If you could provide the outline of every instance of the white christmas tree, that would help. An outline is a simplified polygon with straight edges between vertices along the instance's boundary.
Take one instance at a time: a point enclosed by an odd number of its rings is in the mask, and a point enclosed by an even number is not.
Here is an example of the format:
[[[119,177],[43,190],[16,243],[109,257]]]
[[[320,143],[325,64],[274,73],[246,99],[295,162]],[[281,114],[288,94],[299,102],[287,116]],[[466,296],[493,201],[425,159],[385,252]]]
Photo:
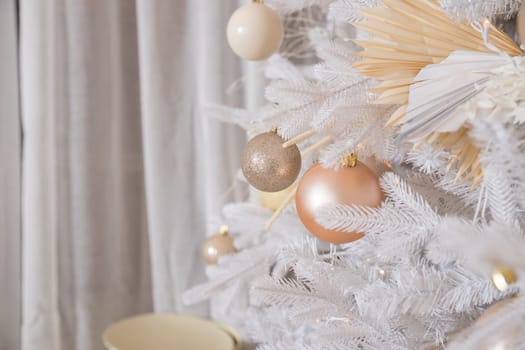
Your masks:
[[[338,172],[341,158],[353,152],[379,175],[384,198],[379,208],[332,202],[317,210],[315,220],[329,230],[365,233],[363,238],[343,244],[327,244],[315,238],[304,228],[293,203],[275,213],[252,202],[228,204],[222,213],[238,252],[220,257],[218,263],[207,268],[209,282],[189,290],[185,296],[187,304],[211,299],[215,318],[235,326],[261,349],[525,349],[525,299],[521,293],[525,284],[525,214],[525,127],[525,64],[518,46],[488,22],[499,15],[512,21],[520,1],[342,0],[267,1],[286,18],[296,18],[287,36],[307,35],[315,65],[298,64],[296,58],[308,56],[304,46],[285,45],[286,50],[269,58],[265,69],[270,82],[265,92],[268,105],[256,113],[220,106],[209,107],[210,115],[241,126],[253,134],[266,132],[277,126],[279,135],[300,147],[304,165],[298,181],[315,162]],[[293,198],[293,185],[288,199]]]

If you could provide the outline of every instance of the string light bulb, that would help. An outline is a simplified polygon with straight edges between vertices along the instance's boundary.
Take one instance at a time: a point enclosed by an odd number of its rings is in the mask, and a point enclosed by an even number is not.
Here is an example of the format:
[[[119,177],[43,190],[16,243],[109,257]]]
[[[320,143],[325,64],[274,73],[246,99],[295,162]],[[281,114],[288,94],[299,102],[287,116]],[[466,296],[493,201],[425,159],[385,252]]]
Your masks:
[[[504,292],[514,283],[517,281],[517,276],[514,270],[508,267],[500,266],[495,268],[492,274],[492,281],[494,285],[499,291]]]

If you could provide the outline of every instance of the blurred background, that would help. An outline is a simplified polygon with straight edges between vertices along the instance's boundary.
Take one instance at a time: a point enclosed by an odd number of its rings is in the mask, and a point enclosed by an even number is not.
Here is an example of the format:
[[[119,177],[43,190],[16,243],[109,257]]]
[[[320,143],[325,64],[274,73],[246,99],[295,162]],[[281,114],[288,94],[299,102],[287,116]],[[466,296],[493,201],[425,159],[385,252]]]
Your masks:
[[[198,250],[205,236],[217,231],[221,205],[242,195],[233,188],[245,134],[238,129],[207,118],[202,112],[203,105],[217,103],[233,106],[256,106],[262,97],[258,66],[243,66],[227,45],[225,35],[226,22],[239,3],[233,0],[1,0],[0,5],[0,155],[2,162],[0,181],[0,349],[79,350],[102,349],[101,334],[107,325],[126,316],[153,311],[190,313],[207,316],[206,305],[188,309],[182,305],[181,294],[189,287],[205,279],[203,262]],[[248,79],[248,84],[233,84],[239,79]]]

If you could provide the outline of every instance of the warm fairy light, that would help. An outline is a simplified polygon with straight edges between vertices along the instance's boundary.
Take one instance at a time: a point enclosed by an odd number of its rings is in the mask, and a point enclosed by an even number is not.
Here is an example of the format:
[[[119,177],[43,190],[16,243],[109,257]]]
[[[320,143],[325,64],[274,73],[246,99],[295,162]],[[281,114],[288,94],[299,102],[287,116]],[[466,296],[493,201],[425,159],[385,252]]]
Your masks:
[[[382,276],[384,276],[385,275],[385,271],[384,270],[380,268],[378,271],[378,273]]]
[[[392,163],[390,161],[386,161],[385,164],[387,168],[392,169]]]
[[[507,290],[509,286],[517,281],[517,277],[515,272],[511,269],[507,267],[499,267],[493,270],[492,279],[495,287],[500,291],[503,292]]]

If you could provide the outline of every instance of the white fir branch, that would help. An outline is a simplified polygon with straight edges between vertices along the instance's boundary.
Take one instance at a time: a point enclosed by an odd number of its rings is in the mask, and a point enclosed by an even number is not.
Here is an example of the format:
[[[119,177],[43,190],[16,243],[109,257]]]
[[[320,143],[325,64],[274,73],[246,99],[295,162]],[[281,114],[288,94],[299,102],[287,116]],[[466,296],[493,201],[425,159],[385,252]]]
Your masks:
[[[428,256],[435,264],[446,265],[457,262],[473,273],[489,276],[495,265],[503,264],[514,268],[518,271],[525,271],[525,263],[522,258],[522,252],[525,247],[525,238],[522,232],[511,226],[496,222],[482,226],[456,218],[445,218],[436,229],[436,238],[428,245]]]
[[[278,54],[275,54],[269,58],[267,63],[265,67],[265,75],[267,79],[274,80],[285,80],[291,82],[299,83],[304,82],[308,80],[300,69],[287,59]]]
[[[469,206],[474,206],[478,203],[479,199],[479,193],[481,189],[481,186],[473,187],[472,182],[468,180],[462,179],[458,179],[456,175],[456,171],[453,170],[443,175],[439,176],[436,182],[436,187],[440,188],[444,190],[449,193],[453,194],[458,197]]]
[[[318,77],[322,80],[326,80],[330,81],[331,79],[344,80],[350,78],[350,80],[361,79],[370,79],[360,75],[357,70],[353,68],[353,64],[359,59],[354,54],[359,48],[352,43],[335,37],[333,40],[327,40],[318,42],[316,46],[317,55],[323,62],[315,66],[315,70]]]
[[[415,226],[410,229],[397,230],[380,233],[375,236],[369,235],[363,239],[373,239],[375,248],[374,254],[382,261],[414,261],[414,259],[419,258],[418,254],[422,252],[431,238],[430,229]]]
[[[392,172],[386,172],[381,179],[381,186],[386,195],[391,199],[398,209],[412,213],[412,215],[416,215],[425,222],[432,222],[437,223],[438,219],[437,215],[424,198],[420,194],[416,192],[403,180]]]
[[[405,177],[405,181],[416,191],[422,195],[431,207],[435,210],[438,215],[443,216],[447,215],[472,217],[474,213],[474,201],[470,200],[469,189],[472,191],[471,186],[460,187],[460,181],[456,181],[457,192],[444,189],[442,185],[443,177],[437,174],[425,175],[418,173],[413,173]],[[465,200],[463,192],[468,195],[469,200]],[[463,195],[456,195],[458,191]]]
[[[271,6],[275,8],[279,13],[283,14],[288,14],[302,10],[309,7],[316,6],[325,11],[329,8],[328,7],[332,0],[267,0],[266,2]]]
[[[321,152],[319,162],[325,167],[338,169],[340,166],[340,159],[346,154],[356,152],[357,145],[367,136],[367,131],[370,131],[374,126],[373,122],[371,126],[365,121],[369,120],[367,116],[359,113],[354,114],[353,111],[349,111],[353,117],[354,116],[353,120],[348,120],[347,124],[355,127],[348,130],[351,130],[346,133],[344,138],[339,138],[330,145],[326,146]],[[365,158],[371,154],[360,148],[359,156]]]
[[[489,279],[468,279],[464,277],[466,281],[457,285],[442,296],[439,302],[439,306],[452,313],[471,313],[480,307],[501,299],[506,295],[496,289]]]
[[[520,227],[518,218],[519,212],[518,202],[515,197],[515,190],[508,180],[508,179],[501,175],[501,169],[490,168],[484,171],[485,178],[484,185],[486,186],[487,192],[488,205],[493,220],[502,223],[508,223],[514,226],[518,229]]]
[[[268,101],[278,104],[279,108],[288,109],[292,110],[297,109],[304,108],[310,105],[314,105],[317,103],[321,103],[331,95],[327,92],[322,90],[320,86],[315,82],[305,81],[299,82],[295,81],[275,80],[268,85],[265,91],[265,96]]]
[[[250,294],[250,303],[257,306],[271,305],[283,307],[306,307],[312,303],[320,303],[324,304],[329,302],[324,296],[318,294],[314,291],[310,290],[306,285],[292,278],[284,278],[276,280],[268,276],[263,276],[252,283]]]
[[[436,149],[431,145],[427,143],[423,143],[415,148],[409,151],[407,155],[407,161],[413,164],[413,166],[419,169],[424,173],[430,175],[442,175],[445,168],[450,157],[450,154],[444,150]]]
[[[518,214],[522,209],[521,205],[525,202],[524,198],[525,194],[525,160],[522,155],[524,150],[520,148],[519,136],[523,136],[519,130],[512,130],[499,121],[480,118],[470,133],[482,149],[480,160],[484,167],[484,183],[487,189],[487,199],[491,214],[494,219],[500,222],[519,226]],[[489,143],[483,140],[488,140],[490,135]]]
[[[506,15],[508,19],[513,14],[517,12],[521,3],[521,0],[439,0],[440,4],[443,10],[452,17],[458,20],[467,20],[471,22],[479,21],[480,22],[486,18],[492,18],[498,15]]]
[[[338,109],[356,104],[356,106],[363,101],[357,96],[369,88],[368,80],[359,80],[345,85],[337,89],[334,89],[330,96],[323,101],[314,119],[310,125],[317,130],[323,130],[329,128],[335,122],[334,118]]]
[[[246,275],[251,274],[255,276],[261,273],[264,273],[268,266],[266,253],[261,255],[260,259],[253,259],[254,254],[249,254],[252,258],[250,262],[234,268],[230,265],[227,269],[222,268],[217,277],[204,284],[198,285],[186,291],[183,296],[183,302],[188,305],[199,303],[208,299],[215,293],[221,289],[227,287],[232,282],[246,277]]]
[[[466,329],[453,337],[449,343],[447,350],[475,350],[479,349],[481,345],[486,346],[490,346],[496,348],[501,345],[506,346],[510,349],[521,349],[525,347],[525,340],[522,335],[525,334],[525,302],[523,296],[515,297],[517,298],[499,302],[496,306],[498,309],[494,311],[489,315],[485,316],[483,320],[478,322],[471,327]]]
[[[405,346],[393,343],[390,334],[385,334],[373,328],[362,323],[351,322],[347,321],[343,321],[338,324],[329,324],[315,332],[315,336],[313,344],[318,346],[314,349],[322,348],[325,344],[329,344],[329,349],[350,349],[366,347],[367,348],[378,348],[399,349],[408,350]]]
[[[350,22],[362,20],[359,10],[383,5],[380,0],[266,0],[284,16],[284,24],[297,23],[292,18],[304,21],[300,28],[287,28],[287,34],[305,45],[284,44],[284,51],[260,65],[270,82],[266,90],[267,104],[255,112],[213,105],[205,112],[211,116],[256,132],[265,132],[276,126],[286,140],[314,129],[298,146],[303,150],[329,136],[332,142],[304,158],[302,174],[315,162],[336,169],[343,153],[354,152],[362,159],[375,155],[377,162],[388,162],[390,170],[379,179],[386,199],[379,208],[339,205],[326,206],[317,213],[316,220],[325,227],[345,232],[364,231],[365,237],[347,244],[329,245],[319,241],[304,228],[292,204],[269,231],[261,233],[264,224],[273,212],[249,202],[227,205],[218,221],[228,224],[239,252],[220,258],[218,264],[205,269],[210,282],[188,291],[184,301],[194,303],[211,297],[213,317],[237,327],[245,339],[255,340],[261,350],[320,349],[404,350],[413,349],[473,349],[486,334],[506,334],[505,329],[517,327],[525,335],[522,292],[524,287],[525,210],[525,125],[501,123],[505,115],[524,112],[508,103],[520,103],[522,81],[504,87],[514,93],[493,103],[509,112],[468,116],[469,137],[480,151],[479,159],[484,179],[460,178],[457,164],[449,168],[450,154],[424,142],[413,149],[414,145],[394,138],[398,130],[384,126],[397,106],[375,104],[377,81],[362,76],[353,68],[359,48],[351,41],[362,35]],[[517,9],[518,1],[504,0],[485,1],[441,0],[441,4],[453,18],[475,21],[502,11],[508,17]],[[488,306],[512,294],[520,300],[482,325],[466,330],[471,336],[455,339],[455,334],[472,324]],[[499,265],[512,269],[519,279],[504,292],[497,291],[490,278]],[[514,73],[500,81],[507,84],[521,74]],[[516,348],[524,347],[525,336],[517,339]],[[406,4],[417,5],[418,0],[406,0]]]
[[[381,0],[339,0],[332,2],[329,8],[329,15],[333,18],[340,22],[353,22],[362,21],[363,17],[360,15],[359,10],[366,8],[383,6]]]
[[[421,223],[418,222],[416,218],[405,212],[399,210],[393,206],[385,203],[380,209],[361,206],[333,205],[324,207],[320,209],[316,219],[320,224],[329,229],[333,229],[341,231],[350,232],[356,231],[371,234],[380,234],[384,232],[395,231],[400,232],[406,230],[417,229],[421,227]]]

